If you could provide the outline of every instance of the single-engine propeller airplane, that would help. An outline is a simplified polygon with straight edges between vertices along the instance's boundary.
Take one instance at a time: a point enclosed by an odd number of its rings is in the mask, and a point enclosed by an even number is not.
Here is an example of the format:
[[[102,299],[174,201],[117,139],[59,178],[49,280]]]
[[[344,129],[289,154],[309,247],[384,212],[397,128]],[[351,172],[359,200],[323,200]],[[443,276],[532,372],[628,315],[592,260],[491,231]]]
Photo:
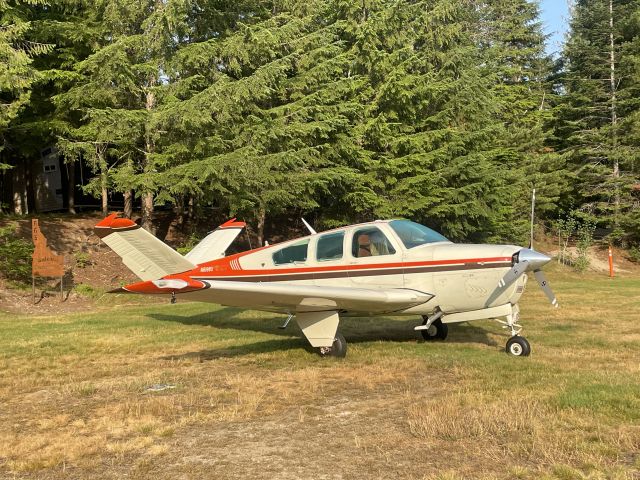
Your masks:
[[[528,356],[531,350],[529,343],[520,333],[518,302],[525,289],[528,272],[532,272],[553,306],[558,307],[558,303],[541,269],[551,258],[532,249],[509,245],[454,244],[442,235],[420,224],[406,220],[385,220],[347,226],[317,233],[306,223],[312,235],[227,256],[224,252],[245,227],[245,223],[232,219],[221,225],[183,256],[132,221],[112,214],[95,226],[96,233],[142,281],[112,291],[171,296],[173,303],[179,294],[188,299],[289,315],[283,329],[294,316],[306,339],[323,356],[345,357],[347,348],[345,338],[338,330],[340,316],[414,315],[422,317],[422,323],[414,328],[427,340],[445,340],[449,323],[495,318],[512,334],[506,344],[506,351],[513,356]]]

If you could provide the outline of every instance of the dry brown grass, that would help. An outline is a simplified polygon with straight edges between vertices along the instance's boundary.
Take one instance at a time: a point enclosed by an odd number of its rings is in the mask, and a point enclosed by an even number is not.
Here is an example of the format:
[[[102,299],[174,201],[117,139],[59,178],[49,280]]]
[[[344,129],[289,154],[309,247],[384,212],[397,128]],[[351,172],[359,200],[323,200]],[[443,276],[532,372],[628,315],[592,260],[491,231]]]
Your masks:
[[[499,399],[486,398],[470,393],[459,393],[408,407],[409,430],[416,436],[437,447],[444,444],[456,445],[475,455],[480,455],[499,463],[508,460],[532,467],[543,465],[578,465],[594,467],[603,471],[614,470],[617,465],[630,459],[619,456],[615,452],[638,452],[640,448],[640,427],[602,425],[600,417],[588,419],[576,412],[557,409],[549,406],[547,402],[533,398],[512,397]]]
[[[349,384],[351,392],[358,391],[363,396],[386,385],[384,389],[391,392],[401,389],[414,367],[407,364],[405,373],[398,375],[397,365],[392,368],[374,364],[351,368],[337,365],[329,371],[325,366],[267,372],[257,379],[254,370],[233,368],[234,373],[222,372],[220,366],[184,361],[171,367],[182,371],[180,376],[170,375],[181,388],[157,393],[144,393],[144,387],[168,376],[164,366],[147,364],[139,376],[78,381],[78,369],[74,369],[74,375],[56,387],[38,390],[39,375],[15,383],[13,396],[8,405],[13,413],[14,424],[0,428],[0,454],[7,469],[14,472],[36,472],[53,467],[64,468],[68,465],[85,468],[100,464],[106,457],[122,459],[140,455],[159,456],[170,448],[165,441],[193,426],[205,424],[218,425],[272,416],[292,408],[298,409],[300,424],[320,414],[313,406],[319,398],[339,394],[341,384]],[[114,374],[119,370],[119,356],[104,359],[110,363]],[[16,390],[24,388],[31,392],[23,395]],[[139,357],[138,362],[147,363]]]

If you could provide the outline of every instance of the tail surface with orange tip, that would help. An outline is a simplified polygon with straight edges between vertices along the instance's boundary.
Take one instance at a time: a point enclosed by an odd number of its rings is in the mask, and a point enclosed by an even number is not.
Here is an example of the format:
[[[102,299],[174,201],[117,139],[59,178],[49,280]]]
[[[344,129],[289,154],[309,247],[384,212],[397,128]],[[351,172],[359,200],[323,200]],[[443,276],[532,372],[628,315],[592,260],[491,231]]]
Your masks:
[[[193,269],[196,265],[150,233],[129,219],[125,218],[118,218],[118,214],[112,214],[105,218],[94,227],[94,232],[116,253],[122,258],[124,264],[143,281],[159,279],[167,275],[184,272]]]
[[[185,258],[195,264],[200,264],[224,257],[227,249],[235,239],[242,231],[246,226],[245,222],[237,221],[236,218],[232,218],[211,232],[186,255]]]

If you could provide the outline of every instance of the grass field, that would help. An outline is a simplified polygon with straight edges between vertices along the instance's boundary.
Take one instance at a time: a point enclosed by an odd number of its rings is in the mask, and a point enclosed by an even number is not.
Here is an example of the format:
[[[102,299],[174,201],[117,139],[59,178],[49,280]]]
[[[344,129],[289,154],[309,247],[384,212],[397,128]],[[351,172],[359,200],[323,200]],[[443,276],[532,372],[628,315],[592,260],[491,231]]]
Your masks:
[[[417,318],[345,319],[340,326],[350,345],[346,360],[324,359],[310,352],[294,324],[284,331],[278,329],[282,316],[190,303],[107,307],[99,301],[94,311],[57,318],[0,314],[0,473],[3,478],[233,478],[321,478],[328,479],[383,478],[448,479],[477,478],[640,479],[640,279],[583,276],[552,270],[549,276],[563,308],[553,311],[532,282],[522,304],[522,322],[534,353],[528,358],[511,358],[504,353],[506,335],[495,321],[453,325],[445,343],[423,343],[413,331]],[[153,384],[169,384],[176,387],[157,392],[146,391]]]

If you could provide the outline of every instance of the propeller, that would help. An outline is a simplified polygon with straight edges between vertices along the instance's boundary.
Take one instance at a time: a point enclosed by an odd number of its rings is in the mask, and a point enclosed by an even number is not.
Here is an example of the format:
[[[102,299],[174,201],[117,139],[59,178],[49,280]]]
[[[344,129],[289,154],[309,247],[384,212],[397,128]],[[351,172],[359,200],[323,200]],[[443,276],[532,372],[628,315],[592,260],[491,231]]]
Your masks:
[[[534,275],[538,283],[550,302],[555,308],[559,307],[557,299],[554,293],[550,287],[542,270],[538,269],[539,270],[534,270]]]
[[[510,271],[499,281],[498,286],[501,288],[505,288],[509,286],[519,279],[522,274],[526,272],[529,262],[525,260],[521,262],[516,262]]]
[[[553,306],[557,308],[559,305],[556,297],[549,285],[547,280],[541,268],[552,259],[548,256],[531,249],[523,248],[514,255],[514,265],[504,276],[498,283],[500,294],[509,286],[518,280],[522,275],[528,271],[533,271],[535,278],[543,291]]]

